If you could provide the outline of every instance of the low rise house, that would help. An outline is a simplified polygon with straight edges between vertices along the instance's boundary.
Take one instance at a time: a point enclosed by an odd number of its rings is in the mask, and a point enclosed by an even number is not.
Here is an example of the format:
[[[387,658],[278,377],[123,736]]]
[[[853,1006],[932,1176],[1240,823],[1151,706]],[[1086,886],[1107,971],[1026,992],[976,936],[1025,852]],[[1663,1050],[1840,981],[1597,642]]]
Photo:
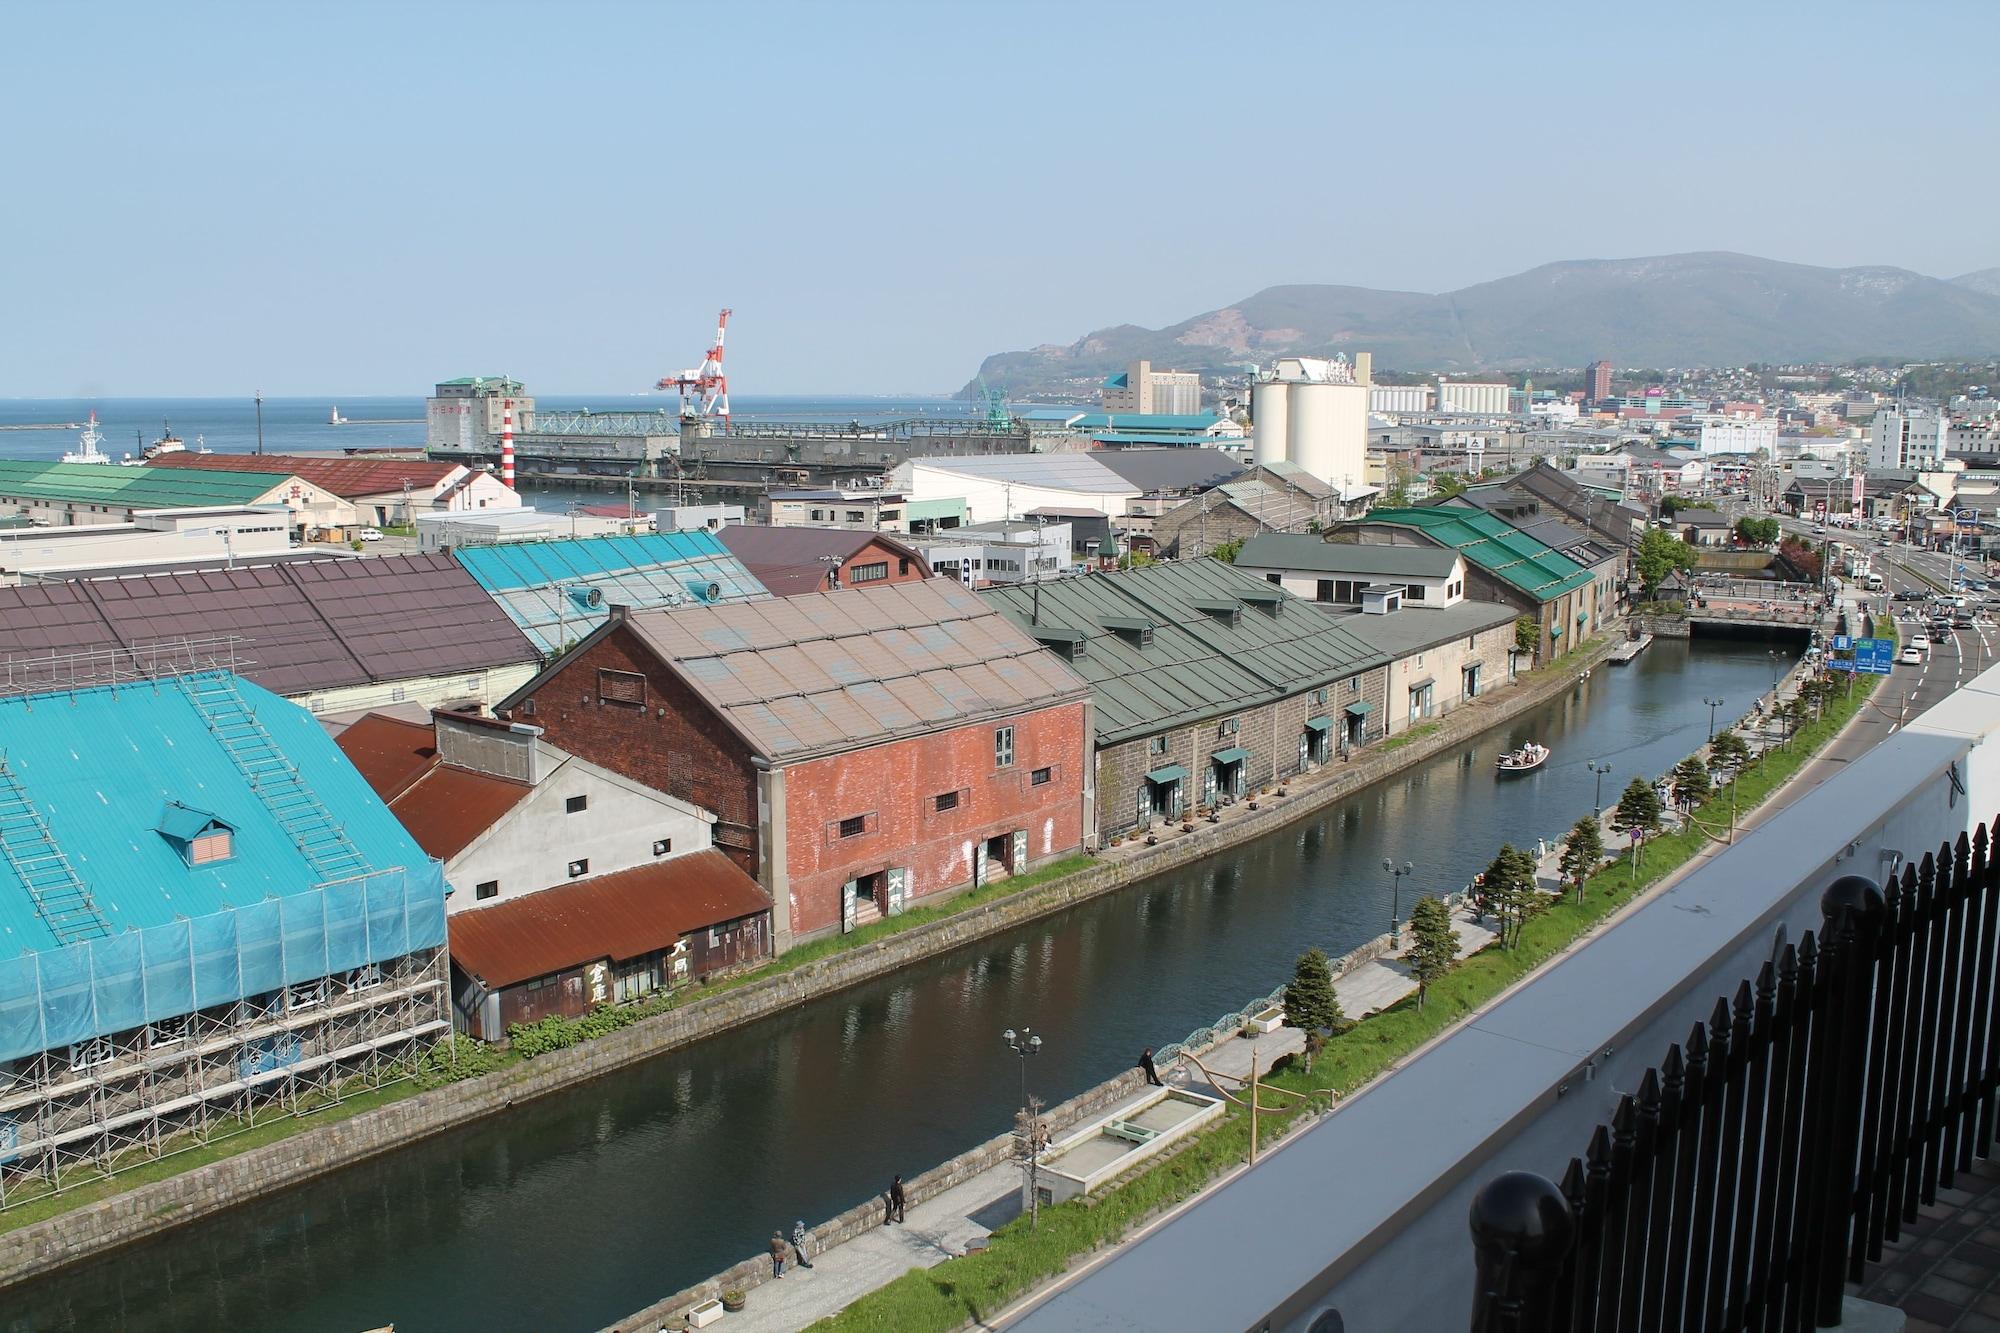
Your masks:
[[[1694,546],[1708,548],[1726,547],[1731,545],[1732,529],[1730,520],[1719,511],[1705,508],[1675,510],[1673,520],[1683,540]]]
[[[352,504],[358,522],[370,525],[408,525],[419,513],[462,512],[520,507],[521,498],[495,475],[459,463],[377,458],[370,456],[196,453],[182,450],[159,454],[146,464],[151,469],[257,472],[301,479]]]
[[[852,529],[872,532],[901,533],[911,531],[911,497],[900,491],[853,487],[831,487],[811,489],[771,490],[765,500],[765,517],[771,527],[803,526]],[[949,506],[933,504],[925,508],[926,516],[933,522],[952,518]],[[961,522],[963,506],[957,508]]]
[[[1365,589],[1388,587],[1398,591],[1405,606],[1424,609],[1454,606],[1465,600],[1465,560],[1454,548],[1430,545],[1396,545],[1331,542],[1316,534],[1272,534],[1251,537],[1234,560],[1235,568],[1257,574],[1297,596],[1328,606],[1360,607]]]
[[[775,947],[850,928],[918,901],[1014,874],[1087,846],[1095,831],[1088,745],[1091,706],[1085,682],[994,609],[948,579],[632,613],[620,611],[505,702],[510,718],[543,727],[551,744],[716,814],[714,840],[772,896]]]
[[[879,583],[896,583],[931,578],[931,567],[920,553],[905,541],[863,529],[731,525],[716,532],[720,541],[768,591],[778,596]]]
[[[978,523],[912,540],[938,575],[973,588],[1029,582],[1054,578],[1070,570],[1076,559],[1069,521],[1046,521],[1039,518]]]
[[[475,581],[446,554],[361,559],[307,560],[228,570],[87,579],[0,589],[0,682],[54,689],[108,671],[114,662],[133,675],[220,665],[319,714],[410,702],[426,706],[488,707],[530,678],[541,662],[538,651]]]
[[[770,594],[723,543],[719,532],[678,531],[458,548],[450,554],[544,655],[552,655],[590,634],[616,605],[641,610],[762,598]]]
[[[497,1040],[511,1026],[555,1014],[576,1017],[598,1004],[638,999],[648,993],[770,956],[770,897],[728,858],[712,850],[714,815],[549,745],[534,726],[442,713],[422,724],[376,712],[348,726],[337,736],[340,747],[419,845],[444,864],[448,882],[454,1003],[465,1028],[482,1039]]]
[[[358,1077],[387,1077],[393,1064],[448,1033],[443,869],[412,840],[307,712],[227,672],[159,673],[139,681],[124,664],[52,695],[0,683],[0,937],[0,1136],[9,1186],[30,1174],[50,1185],[189,1143],[272,1102],[294,1107]]]
[[[1466,561],[1467,595],[1475,600],[1500,602],[1535,620],[1538,628],[1534,658],[1537,664],[1563,654],[1578,640],[1617,618],[1615,596],[1594,573],[1495,515],[1476,509],[1436,507],[1375,509],[1365,521],[1344,525],[1328,534],[1328,541],[1372,545],[1425,545],[1456,550]]]
[[[1204,558],[983,593],[983,598],[1089,681],[1093,692],[1097,819],[1101,836],[1114,836],[1183,817],[1195,807],[1242,797],[1383,736],[1387,659],[1365,642],[1303,601],[1246,571]]]
[[[26,518],[32,525],[57,527],[132,523],[138,514],[153,510],[226,507],[276,508],[284,511],[293,536],[305,541],[345,535],[358,524],[352,503],[291,473],[200,469],[183,470],[11,460],[0,460],[0,516]]]

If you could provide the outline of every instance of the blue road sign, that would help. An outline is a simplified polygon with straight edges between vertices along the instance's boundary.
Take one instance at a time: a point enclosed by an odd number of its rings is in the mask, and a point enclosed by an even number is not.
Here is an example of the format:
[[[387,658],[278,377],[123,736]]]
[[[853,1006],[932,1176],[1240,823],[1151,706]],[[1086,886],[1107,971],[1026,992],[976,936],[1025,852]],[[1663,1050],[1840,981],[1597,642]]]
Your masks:
[[[1894,641],[1886,639],[1856,638],[1851,641],[1853,657],[1849,659],[1832,659],[1827,664],[1830,669],[1868,674],[1888,675],[1892,673],[1896,648]],[[1840,651],[1839,636],[1836,636],[1835,650]]]
[[[1832,640],[1832,650],[1838,652],[1851,651],[1853,644],[1852,636],[1836,634]]]

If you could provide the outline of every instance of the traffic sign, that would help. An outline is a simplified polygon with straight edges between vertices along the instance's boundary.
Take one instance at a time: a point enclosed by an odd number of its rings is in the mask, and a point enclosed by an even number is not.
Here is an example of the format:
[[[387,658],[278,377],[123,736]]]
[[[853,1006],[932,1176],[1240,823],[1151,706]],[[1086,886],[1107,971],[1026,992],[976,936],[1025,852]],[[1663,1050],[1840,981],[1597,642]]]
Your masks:
[[[1849,659],[1833,659],[1827,664],[1830,669],[1867,674],[1888,675],[1892,672],[1896,648],[1894,641],[1888,639],[1856,638],[1852,640],[1853,657]],[[1835,641],[1835,650],[1840,651],[1839,636]]]
[[[1847,635],[1836,634],[1832,639],[1832,650],[1838,652],[1851,651],[1854,642],[1851,636]]]

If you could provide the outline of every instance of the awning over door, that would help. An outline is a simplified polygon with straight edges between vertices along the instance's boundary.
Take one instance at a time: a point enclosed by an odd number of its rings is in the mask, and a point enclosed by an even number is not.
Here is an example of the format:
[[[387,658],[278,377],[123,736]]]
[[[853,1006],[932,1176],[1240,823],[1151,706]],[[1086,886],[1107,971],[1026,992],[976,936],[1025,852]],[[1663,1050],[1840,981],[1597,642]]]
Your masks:
[[[1176,765],[1171,765],[1148,772],[1145,776],[1149,783],[1162,786],[1185,780],[1188,775],[1186,768]]]
[[[1306,720],[1304,726],[1307,730],[1319,733],[1324,733],[1330,729],[1330,720],[1325,717],[1317,717]]]
[[[1250,757],[1249,752],[1245,749],[1238,747],[1215,752],[1211,756],[1212,761],[1217,764],[1226,765],[1244,762]]]
[[[1357,702],[1345,705],[1343,711],[1348,715],[1354,717],[1364,717],[1374,710],[1371,702]]]

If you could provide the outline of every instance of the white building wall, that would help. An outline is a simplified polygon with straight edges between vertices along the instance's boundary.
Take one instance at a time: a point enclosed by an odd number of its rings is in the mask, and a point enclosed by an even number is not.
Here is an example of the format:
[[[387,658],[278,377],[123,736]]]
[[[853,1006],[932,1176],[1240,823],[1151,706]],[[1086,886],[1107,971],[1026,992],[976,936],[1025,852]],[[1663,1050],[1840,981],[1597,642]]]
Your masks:
[[[1898,469],[1923,471],[1932,469],[1942,461],[1949,427],[1935,411],[1922,407],[1890,408],[1879,410],[1870,426],[1868,464],[1871,470]]]
[[[1032,509],[1051,507],[1083,508],[1112,517],[1124,516],[1129,502],[1142,494],[1138,488],[1129,486],[1113,491],[1085,491],[1065,489],[1057,485],[1002,481],[971,472],[930,468],[920,460],[911,460],[899,466],[892,475],[908,500],[917,502],[963,498],[967,507],[967,524],[1019,518]]]
[[[1405,415],[1420,414],[1428,412],[1432,393],[1431,387],[1420,385],[1403,386],[1375,385],[1370,388],[1369,411],[1383,415]]]
[[[493,906],[539,892],[711,847],[715,816],[573,757],[564,757],[525,799],[447,864],[447,878],[453,890],[446,902],[449,914]],[[497,896],[478,901],[475,886],[488,880],[498,883]],[[583,812],[566,813],[567,801],[581,795],[588,802]],[[570,862],[588,860],[586,876],[569,876]],[[655,855],[652,845],[661,839],[671,844],[668,851]]]
[[[1509,388],[1503,383],[1454,382],[1440,379],[1436,385],[1437,399],[1436,410],[1441,413],[1491,415],[1506,415],[1509,410]]]
[[[1779,426],[1775,419],[1731,420],[1704,423],[1700,430],[1699,449],[1702,454],[1751,454],[1761,450],[1775,454]]]
[[[426,676],[285,696],[316,714],[342,713],[379,708],[409,702],[431,709],[472,700],[489,710],[533,677],[540,665],[536,663],[521,663],[446,676]]]

